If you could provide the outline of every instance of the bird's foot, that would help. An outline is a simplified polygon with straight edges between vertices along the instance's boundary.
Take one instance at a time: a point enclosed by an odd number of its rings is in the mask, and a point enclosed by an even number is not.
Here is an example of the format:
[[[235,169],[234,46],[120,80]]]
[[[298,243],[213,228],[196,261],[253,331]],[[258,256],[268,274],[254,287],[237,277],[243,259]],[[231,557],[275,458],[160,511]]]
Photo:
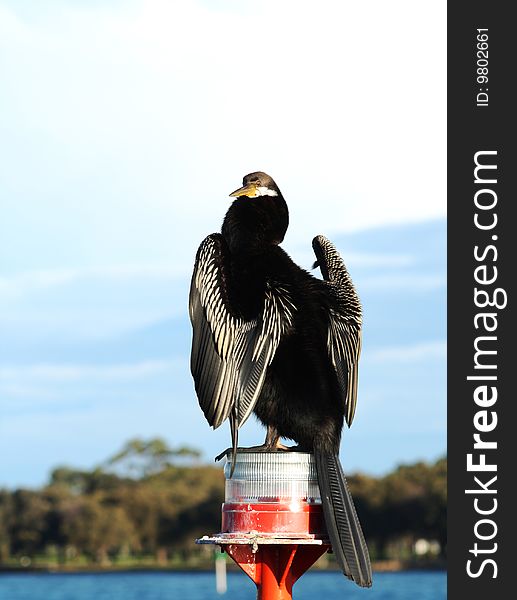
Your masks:
[[[284,445],[277,442],[275,445],[263,444],[258,446],[246,447],[239,447],[236,449],[237,453],[246,453],[269,452],[273,452],[277,451],[284,452],[284,451],[291,452],[300,451],[298,446],[289,447]],[[233,449],[230,447],[225,450],[215,457],[215,462],[217,462],[227,455],[232,453]]]
[[[229,447],[215,457],[214,461],[217,462],[221,460],[227,455],[232,453],[233,450],[232,447]],[[239,448],[237,448],[237,451],[242,450]]]

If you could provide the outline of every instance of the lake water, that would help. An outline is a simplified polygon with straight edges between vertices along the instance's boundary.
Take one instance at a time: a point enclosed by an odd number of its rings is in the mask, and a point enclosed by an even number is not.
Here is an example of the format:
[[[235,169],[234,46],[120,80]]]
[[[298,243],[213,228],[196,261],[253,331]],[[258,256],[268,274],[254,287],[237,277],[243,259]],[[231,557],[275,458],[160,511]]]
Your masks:
[[[212,573],[139,572],[135,573],[69,574],[0,574],[0,600],[7,600],[256,600],[255,586],[243,573],[228,573],[228,590],[223,596],[215,592],[215,579]],[[294,585],[293,594],[295,600],[312,600],[316,599],[333,600],[445,600],[447,596],[446,589],[446,574],[442,572],[421,572],[379,573],[374,575],[374,586],[368,590],[361,589],[338,573],[318,572],[308,572]]]

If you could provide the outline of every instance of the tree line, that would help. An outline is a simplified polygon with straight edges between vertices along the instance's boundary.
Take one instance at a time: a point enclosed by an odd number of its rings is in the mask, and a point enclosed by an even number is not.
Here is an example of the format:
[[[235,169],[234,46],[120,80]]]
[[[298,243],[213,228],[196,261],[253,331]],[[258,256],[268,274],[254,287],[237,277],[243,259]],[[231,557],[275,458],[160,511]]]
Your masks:
[[[0,564],[42,564],[51,560],[58,564],[121,564],[146,558],[157,565],[170,564],[171,558],[181,565],[200,556],[203,550],[192,543],[197,537],[219,531],[224,490],[224,478],[221,467],[203,464],[199,450],[187,447],[171,448],[162,439],[142,440],[136,439],[128,442],[122,450],[93,470],[81,470],[65,467],[55,468],[47,484],[40,489],[0,490]],[[373,559],[410,558],[418,539],[431,540],[434,552],[444,555],[446,548],[446,457],[432,464],[422,462],[399,467],[387,475],[378,478],[360,474],[349,476],[348,481]]]

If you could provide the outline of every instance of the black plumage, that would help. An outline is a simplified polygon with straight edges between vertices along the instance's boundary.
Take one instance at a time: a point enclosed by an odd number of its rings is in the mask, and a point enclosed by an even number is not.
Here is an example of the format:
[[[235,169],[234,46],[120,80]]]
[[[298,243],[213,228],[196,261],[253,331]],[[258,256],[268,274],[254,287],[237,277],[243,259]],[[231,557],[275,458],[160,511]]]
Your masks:
[[[236,197],[225,216],[221,234],[212,234],[203,241],[197,253],[190,294],[190,315],[193,327],[191,368],[200,405],[210,425],[216,428],[229,418],[234,452],[237,445],[238,430],[253,412],[268,429],[264,449],[278,448],[280,437],[294,440],[302,450],[314,453],[327,528],[334,552],[343,572],[361,586],[371,586],[371,568],[366,545],[338,457],[341,433],[345,420],[350,427],[354,416],[357,396],[357,372],[361,341],[361,305],[345,265],[333,245],[323,236],[314,237],[313,248],[324,280],[316,278],[295,264],[279,246],[288,227],[288,208],[278,187],[268,175],[258,171],[244,177],[243,186],[230,195]]]

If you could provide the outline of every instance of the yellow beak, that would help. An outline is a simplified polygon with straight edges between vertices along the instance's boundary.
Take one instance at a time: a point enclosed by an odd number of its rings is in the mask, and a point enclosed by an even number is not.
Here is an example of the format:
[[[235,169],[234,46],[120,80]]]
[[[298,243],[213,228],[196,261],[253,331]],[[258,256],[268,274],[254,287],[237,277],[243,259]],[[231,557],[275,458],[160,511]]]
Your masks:
[[[246,196],[250,198],[254,198],[258,196],[257,190],[257,186],[254,182],[240,188],[236,190],[230,194],[231,197],[235,197]]]

